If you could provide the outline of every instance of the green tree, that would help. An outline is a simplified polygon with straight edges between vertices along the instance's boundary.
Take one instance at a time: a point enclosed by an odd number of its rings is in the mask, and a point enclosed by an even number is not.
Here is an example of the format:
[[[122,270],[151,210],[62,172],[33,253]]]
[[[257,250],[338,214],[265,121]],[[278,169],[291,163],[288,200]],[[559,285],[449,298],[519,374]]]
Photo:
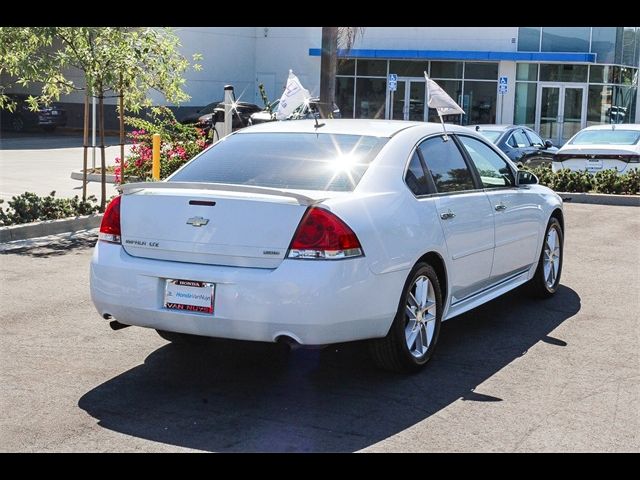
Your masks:
[[[25,87],[36,85],[40,91],[39,95],[28,97],[29,106],[35,110],[39,103],[47,104],[73,91],[85,91],[84,168],[86,172],[86,157],[88,134],[88,96],[97,96],[99,104],[99,124],[102,176],[102,192],[100,208],[104,210],[106,199],[104,128],[104,100],[106,96],[121,95],[120,109],[136,111],[153,103],[149,95],[152,90],[160,92],[169,102],[179,103],[190,98],[183,89],[185,81],[184,74],[188,68],[200,69],[200,55],[193,55],[193,63],[179,52],[179,39],[170,28],[124,27],[0,27],[0,73],[6,81],[0,83],[0,108],[14,108],[15,104],[6,94],[7,89],[14,85]],[[82,72],[84,81],[80,86],[76,84],[70,75],[78,71]],[[83,184],[83,199],[86,198],[86,180]],[[120,114],[122,126],[124,110]],[[124,141],[121,133],[121,150]]]

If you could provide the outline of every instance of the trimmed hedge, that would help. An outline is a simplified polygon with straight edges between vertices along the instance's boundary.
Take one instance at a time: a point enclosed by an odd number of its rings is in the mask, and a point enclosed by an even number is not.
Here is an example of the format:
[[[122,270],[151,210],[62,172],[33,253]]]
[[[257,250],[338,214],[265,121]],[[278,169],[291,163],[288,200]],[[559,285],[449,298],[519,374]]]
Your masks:
[[[590,192],[614,194],[640,194],[640,170],[636,169],[630,171],[626,173],[620,174],[614,169],[601,170],[593,175],[586,171],[573,171],[565,168],[554,173],[550,165],[543,165],[533,168],[523,168],[537,175],[540,184],[547,186],[555,191],[566,192]]]
[[[52,220],[92,214],[98,212],[99,208],[96,197],[92,195],[87,198],[87,201],[82,201],[77,195],[72,198],[55,198],[55,191],[52,191],[48,196],[40,197],[34,193],[28,192],[12,197],[8,202],[9,207],[6,211],[0,206],[0,226],[4,226],[28,223],[43,220]],[[4,200],[0,199],[0,204],[4,203]]]

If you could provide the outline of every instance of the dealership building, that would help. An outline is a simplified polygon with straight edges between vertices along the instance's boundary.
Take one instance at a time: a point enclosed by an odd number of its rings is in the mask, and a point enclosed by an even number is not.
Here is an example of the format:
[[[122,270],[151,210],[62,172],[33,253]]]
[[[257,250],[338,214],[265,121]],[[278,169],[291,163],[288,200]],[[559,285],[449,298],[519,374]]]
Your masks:
[[[436,113],[425,108],[425,72],[465,109],[465,115],[447,116],[446,121],[459,124],[510,123],[527,125],[560,145],[582,128],[594,124],[640,122],[640,104],[637,100],[640,53],[640,27],[367,27],[358,33],[351,49],[339,51],[335,100],[345,118],[370,118],[433,121]],[[188,73],[186,87],[191,99],[187,106],[200,106],[221,99],[225,83],[234,85],[236,94],[242,100],[263,105],[257,85],[262,83],[270,99],[279,98],[291,68],[312,95],[319,95],[321,27],[182,27],[175,29],[182,42],[184,54],[203,53],[202,71]]]

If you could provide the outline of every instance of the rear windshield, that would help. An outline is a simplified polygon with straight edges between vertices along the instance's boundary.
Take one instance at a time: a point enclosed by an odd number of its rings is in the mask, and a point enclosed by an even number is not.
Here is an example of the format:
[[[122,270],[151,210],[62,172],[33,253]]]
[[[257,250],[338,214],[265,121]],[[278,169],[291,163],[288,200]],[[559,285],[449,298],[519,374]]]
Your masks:
[[[306,190],[335,191],[352,191],[356,186],[377,154],[388,139],[369,136],[301,133],[243,133],[233,135],[203,152],[171,177],[171,181],[220,183]]]
[[[640,131],[628,130],[617,130],[597,130],[585,131],[578,133],[574,139],[568,143],[576,145],[602,144],[623,145],[632,145],[638,143],[640,136]]]
[[[490,130],[478,130],[477,134],[478,133],[479,133],[490,141],[490,142],[495,143],[500,136],[503,132],[504,131]]]

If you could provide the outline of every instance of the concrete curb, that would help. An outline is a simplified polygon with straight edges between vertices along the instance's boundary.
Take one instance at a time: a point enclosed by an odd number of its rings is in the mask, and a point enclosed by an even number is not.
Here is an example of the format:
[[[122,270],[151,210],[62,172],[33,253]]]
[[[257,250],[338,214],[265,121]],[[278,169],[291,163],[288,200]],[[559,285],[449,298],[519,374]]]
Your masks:
[[[101,173],[87,173],[87,182],[101,182]],[[71,171],[71,179],[82,181],[83,179],[83,174],[81,170],[77,171]],[[106,174],[106,183],[114,184],[116,183],[114,174]],[[135,182],[139,181],[139,178],[134,176],[129,176],[126,178],[127,182]]]
[[[0,227],[0,243],[4,243],[13,241],[45,236],[91,229],[99,227],[104,214],[94,214],[92,215],[64,219],[41,221],[4,227]]]
[[[640,195],[623,195],[613,194],[591,193],[579,193],[557,192],[562,198],[564,202],[572,203],[595,204],[617,206],[640,206]]]
[[[87,182],[101,182],[101,173],[87,173]],[[71,179],[83,181],[83,175],[82,171],[71,171]],[[115,184],[115,174],[106,174],[106,183]]]

